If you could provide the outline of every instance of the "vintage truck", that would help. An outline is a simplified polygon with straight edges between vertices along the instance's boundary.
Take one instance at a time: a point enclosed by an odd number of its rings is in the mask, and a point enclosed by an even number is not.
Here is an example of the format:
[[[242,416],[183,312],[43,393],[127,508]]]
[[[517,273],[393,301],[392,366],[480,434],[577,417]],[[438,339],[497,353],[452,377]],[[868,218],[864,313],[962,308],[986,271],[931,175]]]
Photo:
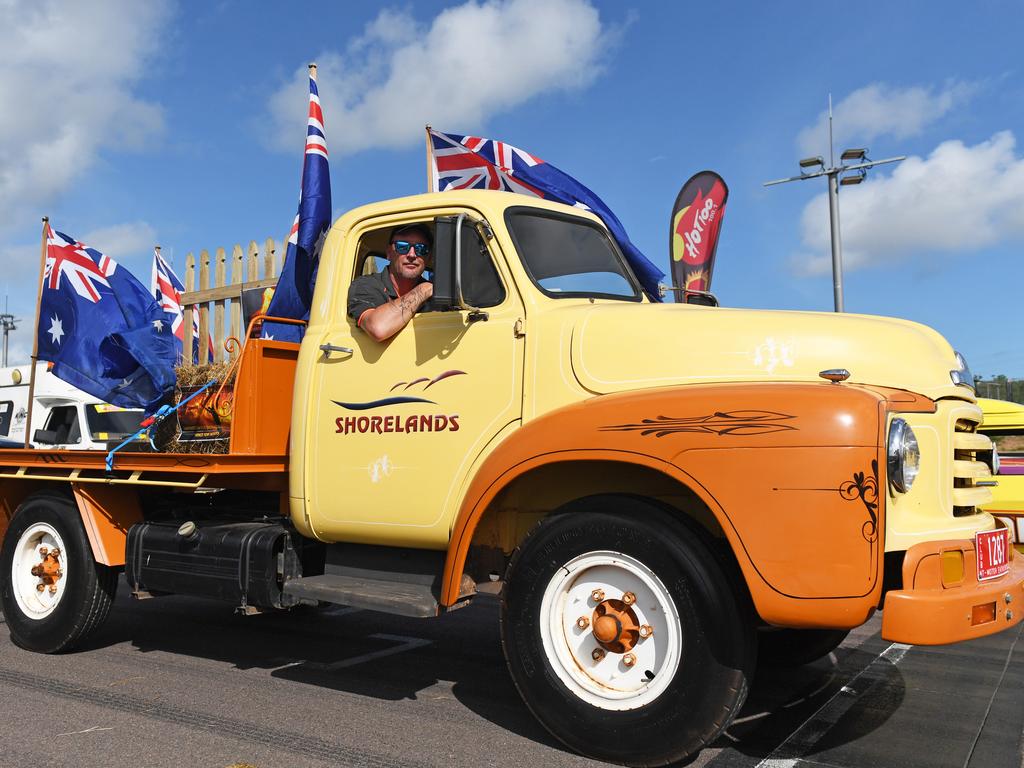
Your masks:
[[[252,337],[244,344],[235,387],[230,451],[225,454],[118,454],[109,472],[100,453],[47,450],[0,452],[1,603],[15,644],[48,654],[73,648],[103,624],[122,570],[131,594],[142,599],[171,593],[219,598],[248,613],[324,602],[427,618],[457,609],[482,593],[500,594],[502,643],[512,678],[530,710],[561,741],[585,755],[629,765],[664,765],[697,751],[726,729],[745,699],[758,656],[804,659],[825,654],[881,609],[883,637],[904,643],[947,644],[1000,632],[1021,622],[1024,560],[1007,547],[1007,531],[979,506],[989,501],[994,447],[976,430],[981,418],[967,364],[938,333],[915,323],[869,316],[748,310],[648,302],[600,220],[587,211],[511,194],[469,190],[396,199],[351,210],[334,223],[325,241],[307,328],[301,345]],[[435,233],[434,305],[386,344],[372,341],[346,315],[347,286],[381,259],[393,227],[425,222]]]

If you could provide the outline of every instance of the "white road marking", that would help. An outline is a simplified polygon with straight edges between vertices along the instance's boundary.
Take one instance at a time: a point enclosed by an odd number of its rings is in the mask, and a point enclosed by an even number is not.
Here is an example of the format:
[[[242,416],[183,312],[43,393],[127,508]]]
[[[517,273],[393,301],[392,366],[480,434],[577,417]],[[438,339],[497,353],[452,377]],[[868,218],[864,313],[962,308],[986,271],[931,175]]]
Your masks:
[[[859,697],[884,678],[886,669],[899,663],[912,645],[893,643],[836,693],[769,755],[757,764],[757,768],[793,768],[839,720],[857,701]]]
[[[324,665],[323,670],[330,671],[355,666],[374,659],[393,655],[424,646],[431,645],[432,641],[420,638],[379,633],[369,636],[372,638],[392,641],[402,644],[396,646],[368,653],[355,657]]]
[[[370,638],[395,642],[400,644],[398,645],[330,663],[314,662],[306,660],[297,660],[283,665],[278,669],[283,669],[302,665],[308,668],[325,671],[333,671],[358,665],[372,660],[397,654],[433,644],[431,640],[406,636],[377,633],[369,636]]]
[[[108,731],[115,730],[111,727],[107,727],[93,726],[93,727],[80,731],[57,734],[58,737],[63,736],[86,734],[95,732],[104,731]]]

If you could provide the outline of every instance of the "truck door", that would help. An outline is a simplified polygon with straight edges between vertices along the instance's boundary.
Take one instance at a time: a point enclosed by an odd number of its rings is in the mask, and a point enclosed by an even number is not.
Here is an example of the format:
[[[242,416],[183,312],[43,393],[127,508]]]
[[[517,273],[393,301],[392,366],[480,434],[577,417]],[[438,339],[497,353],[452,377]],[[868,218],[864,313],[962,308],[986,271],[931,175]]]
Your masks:
[[[346,316],[346,296],[353,274],[340,278],[330,320],[319,343],[351,348],[352,354],[333,352],[318,357],[311,389],[315,422],[307,431],[306,500],[311,526],[320,538],[439,548],[448,543],[450,525],[471,467],[502,431],[521,420],[524,341],[515,324],[524,318],[523,305],[496,241],[467,226],[461,232],[465,299],[481,311],[423,311],[386,343],[375,342]],[[384,252],[391,229],[412,220],[354,229],[343,247],[353,250],[340,261],[363,273],[367,255]],[[418,221],[433,224],[426,215]]]

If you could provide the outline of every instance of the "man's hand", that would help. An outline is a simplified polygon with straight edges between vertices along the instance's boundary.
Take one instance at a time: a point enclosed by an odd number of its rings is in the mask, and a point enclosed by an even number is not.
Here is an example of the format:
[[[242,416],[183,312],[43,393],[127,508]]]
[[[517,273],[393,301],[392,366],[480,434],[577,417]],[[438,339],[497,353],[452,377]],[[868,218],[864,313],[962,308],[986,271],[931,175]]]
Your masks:
[[[359,319],[359,326],[373,338],[378,341],[385,341],[393,336],[406,326],[416,312],[433,295],[433,285],[429,282],[422,282],[404,295],[378,307],[366,310]]]

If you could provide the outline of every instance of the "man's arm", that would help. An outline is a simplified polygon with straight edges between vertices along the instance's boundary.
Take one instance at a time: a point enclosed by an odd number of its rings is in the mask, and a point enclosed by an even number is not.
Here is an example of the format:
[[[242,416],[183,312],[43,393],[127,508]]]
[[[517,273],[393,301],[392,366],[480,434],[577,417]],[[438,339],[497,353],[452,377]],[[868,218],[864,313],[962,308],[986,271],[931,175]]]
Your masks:
[[[431,282],[423,282],[404,295],[377,307],[365,310],[357,320],[357,325],[374,339],[381,342],[389,339],[405,327],[419,308],[432,296],[433,286]]]

